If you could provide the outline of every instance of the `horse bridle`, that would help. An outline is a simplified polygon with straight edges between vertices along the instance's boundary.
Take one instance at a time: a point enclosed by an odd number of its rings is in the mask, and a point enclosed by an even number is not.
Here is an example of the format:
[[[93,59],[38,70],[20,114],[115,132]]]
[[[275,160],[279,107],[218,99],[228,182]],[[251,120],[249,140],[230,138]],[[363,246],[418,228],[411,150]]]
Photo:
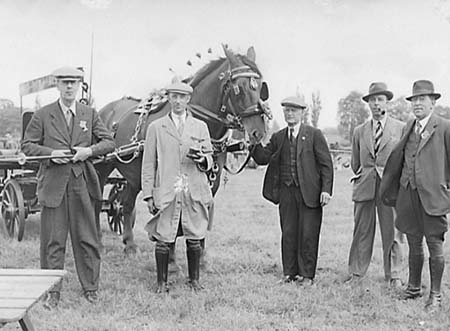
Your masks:
[[[241,120],[244,118],[260,115],[267,116],[270,120],[272,117],[269,108],[260,100],[255,104],[248,107],[241,112],[236,112],[233,106],[230,112],[229,113],[227,105],[232,104],[230,101],[230,94],[233,89],[234,95],[239,95],[240,91],[239,85],[235,81],[239,78],[250,78],[250,88],[256,90],[258,86],[256,79],[261,77],[247,65],[243,65],[229,70],[226,73],[224,72],[219,75],[219,80],[222,80],[227,77],[222,89],[222,93],[220,111],[223,117],[228,118],[234,122],[238,123],[239,127],[242,128],[242,124]]]

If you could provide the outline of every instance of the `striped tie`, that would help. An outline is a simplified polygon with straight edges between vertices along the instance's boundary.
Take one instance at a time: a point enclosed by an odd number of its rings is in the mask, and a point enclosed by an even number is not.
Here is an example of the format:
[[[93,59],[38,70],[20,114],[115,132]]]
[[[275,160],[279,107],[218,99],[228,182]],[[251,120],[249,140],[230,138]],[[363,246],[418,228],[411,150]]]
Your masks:
[[[377,121],[376,131],[375,132],[374,145],[374,149],[375,155],[378,153],[383,133],[382,126],[380,121]]]

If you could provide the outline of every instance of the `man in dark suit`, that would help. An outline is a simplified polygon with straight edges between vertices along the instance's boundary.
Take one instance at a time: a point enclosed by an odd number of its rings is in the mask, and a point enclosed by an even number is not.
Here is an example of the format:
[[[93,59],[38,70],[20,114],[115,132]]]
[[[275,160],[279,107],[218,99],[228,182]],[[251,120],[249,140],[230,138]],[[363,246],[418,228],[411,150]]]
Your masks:
[[[295,97],[288,97],[282,101],[284,116],[288,126],[272,135],[269,143],[264,147],[260,144],[255,146],[253,157],[256,163],[261,165],[269,164],[265,175],[263,190],[263,196],[270,201],[279,205],[280,220],[282,235],[281,245],[284,282],[296,282],[302,285],[312,285],[316,270],[320,230],[322,221],[322,207],[328,204],[332,195],[333,177],[333,164],[326,140],[320,130],[300,122],[307,106],[302,99]]]
[[[425,79],[414,82],[411,96],[405,99],[411,102],[415,118],[407,123],[403,136],[387,161],[380,189],[383,200],[389,204],[396,204],[397,217],[396,225],[399,230],[406,233],[409,247],[409,276],[408,285],[402,296],[403,299],[415,299],[422,296],[421,281],[422,270],[424,261],[423,238],[425,237],[429,253],[430,285],[430,293],[425,305],[427,311],[432,312],[441,309],[441,282],[445,263],[443,252],[444,235],[448,228],[446,216],[450,211],[450,122],[433,113],[436,101],[442,95],[435,93],[433,83]]]
[[[352,149],[351,166],[355,175],[352,179],[353,184],[354,218],[354,226],[353,237],[349,257],[349,276],[345,282],[359,281],[366,274],[372,256],[376,226],[376,216],[378,215],[382,244],[385,280],[393,287],[398,287],[402,285],[400,278],[401,256],[401,242],[403,242],[403,234],[396,230],[394,224],[394,211],[392,207],[383,204],[379,195],[379,187],[385,163],[393,148],[400,139],[404,124],[386,114],[389,101],[393,98],[393,93],[389,91],[386,84],[381,82],[374,82],[369,87],[369,93],[361,98],[368,103],[373,118],[355,128],[352,141]]]
[[[69,231],[71,239],[77,273],[86,299],[90,302],[96,302],[98,298],[97,292],[100,267],[99,236],[95,220],[94,201],[102,198],[98,177],[90,158],[114,151],[115,145],[112,137],[99,118],[96,111],[76,101],[77,94],[83,74],[80,70],[70,67],[57,69],[53,74],[56,78],[56,86],[60,93],[59,100],[36,111],[27,126],[21,148],[25,154],[31,156],[49,155],[52,159],[41,163],[38,175],[37,195],[41,206],[40,259],[42,269],[63,269],[67,236]],[[59,283],[50,293],[47,303],[49,308],[55,308],[59,302],[61,286]]]

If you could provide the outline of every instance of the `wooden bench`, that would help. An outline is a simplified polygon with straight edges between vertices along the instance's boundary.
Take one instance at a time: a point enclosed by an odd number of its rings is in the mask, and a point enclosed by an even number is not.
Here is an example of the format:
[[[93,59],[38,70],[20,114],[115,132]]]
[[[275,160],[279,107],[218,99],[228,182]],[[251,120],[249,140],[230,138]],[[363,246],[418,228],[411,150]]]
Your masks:
[[[29,331],[34,329],[30,319],[27,314],[29,309],[55,285],[59,282],[66,273],[66,270],[50,270],[28,269],[0,269],[0,328],[2,328],[5,324],[18,321],[23,330]]]

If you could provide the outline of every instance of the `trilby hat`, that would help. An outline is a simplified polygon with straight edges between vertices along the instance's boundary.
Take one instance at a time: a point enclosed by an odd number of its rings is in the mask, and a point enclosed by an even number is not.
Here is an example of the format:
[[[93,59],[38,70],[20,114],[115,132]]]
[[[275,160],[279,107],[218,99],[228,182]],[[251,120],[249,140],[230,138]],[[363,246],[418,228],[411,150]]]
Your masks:
[[[418,96],[424,95],[428,95],[433,96],[436,100],[440,98],[442,94],[438,93],[435,93],[433,84],[431,81],[427,80],[419,80],[414,82],[412,90],[412,95],[408,97],[404,98],[410,102],[412,98]]]
[[[166,91],[169,92],[183,94],[192,94],[193,92],[193,88],[189,85],[185,83],[181,82],[175,82],[166,87]]]
[[[394,97],[392,92],[388,90],[387,85],[383,82],[374,82],[370,84],[368,94],[362,97],[362,99],[366,102],[368,102],[369,98],[374,95],[378,95],[381,94],[386,95],[387,99],[390,100]]]
[[[290,106],[296,108],[307,108],[307,106],[303,99],[299,97],[293,96],[285,98],[281,101],[281,105],[284,106]]]
[[[84,72],[74,67],[66,66],[67,67],[63,67],[59,68],[52,72],[52,75],[58,79],[59,80],[72,80],[83,79],[84,75]]]

